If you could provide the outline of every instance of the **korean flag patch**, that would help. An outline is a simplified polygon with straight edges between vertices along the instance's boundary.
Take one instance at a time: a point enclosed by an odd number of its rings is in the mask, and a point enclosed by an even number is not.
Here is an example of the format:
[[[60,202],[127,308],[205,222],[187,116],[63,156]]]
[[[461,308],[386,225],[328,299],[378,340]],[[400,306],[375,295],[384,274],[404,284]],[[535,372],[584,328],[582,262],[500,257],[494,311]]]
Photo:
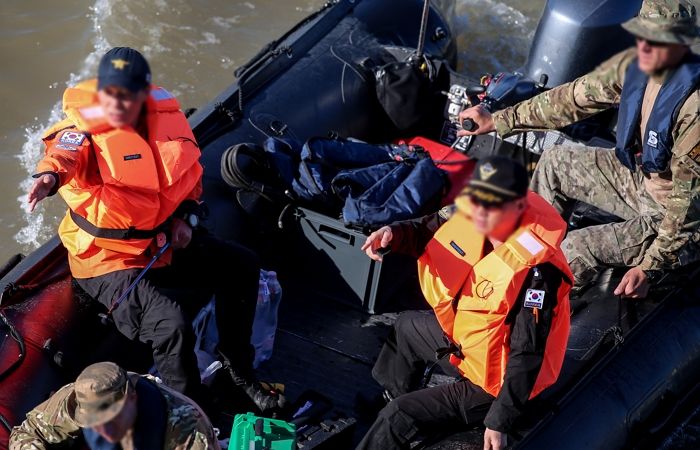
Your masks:
[[[541,290],[531,289],[527,289],[524,304],[525,308],[534,308],[543,309],[543,303],[545,295],[545,291]]]
[[[85,134],[77,132],[72,131],[68,131],[63,133],[59,141],[60,143],[65,144],[74,145],[78,146],[81,145],[85,138]]]

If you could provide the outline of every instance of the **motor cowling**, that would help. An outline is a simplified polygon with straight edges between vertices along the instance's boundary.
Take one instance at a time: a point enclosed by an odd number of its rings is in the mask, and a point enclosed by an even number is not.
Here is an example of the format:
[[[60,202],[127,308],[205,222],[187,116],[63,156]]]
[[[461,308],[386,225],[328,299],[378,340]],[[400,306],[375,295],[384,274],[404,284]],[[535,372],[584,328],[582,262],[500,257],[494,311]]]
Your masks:
[[[619,25],[636,15],[641,7],[641,0],[548,0],[546,4],[533,41],[524,71],[525,76],[533,80],[538,80],[543,73],[549,77],[546,86],[550,88],[570,81],[590,71],[607,58],[620,51],[633,45],[633,37]]]

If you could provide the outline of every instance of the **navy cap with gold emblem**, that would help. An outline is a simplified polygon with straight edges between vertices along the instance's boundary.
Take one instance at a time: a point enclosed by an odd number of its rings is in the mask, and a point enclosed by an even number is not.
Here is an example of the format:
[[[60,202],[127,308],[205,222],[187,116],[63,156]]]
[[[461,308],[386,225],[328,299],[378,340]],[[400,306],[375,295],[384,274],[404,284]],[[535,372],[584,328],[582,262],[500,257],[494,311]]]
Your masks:
[[[149,65],[143,55],[136,50],[128,47],[115,47],[108,51],[101,59],[98,70],[98,89],[103,89],[109,86],[116,86],[125,88],[132,92],[137,92],[146,88],[151,83],[151,74]]]
[[[469,208],[466,204],[470,196],[476,202],[489,206],[495,206],[524,197],[527,193],[529,181],[526,169],[519,163],[509,158],[500,156],[491,156],[480,160],[476,165],[472,176],[467,185],[461,192],[455,201],[457,208],[467,212]]]

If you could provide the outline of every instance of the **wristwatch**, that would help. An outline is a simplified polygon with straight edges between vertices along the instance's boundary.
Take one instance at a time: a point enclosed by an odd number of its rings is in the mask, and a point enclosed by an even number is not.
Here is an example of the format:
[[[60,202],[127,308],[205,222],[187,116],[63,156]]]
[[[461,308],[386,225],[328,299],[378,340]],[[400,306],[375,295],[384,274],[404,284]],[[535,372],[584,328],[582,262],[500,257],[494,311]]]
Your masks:
[[[193,229],[194,229],[199,226],[200,222],[199,216],[190,212],[183,217],[183,220]]]

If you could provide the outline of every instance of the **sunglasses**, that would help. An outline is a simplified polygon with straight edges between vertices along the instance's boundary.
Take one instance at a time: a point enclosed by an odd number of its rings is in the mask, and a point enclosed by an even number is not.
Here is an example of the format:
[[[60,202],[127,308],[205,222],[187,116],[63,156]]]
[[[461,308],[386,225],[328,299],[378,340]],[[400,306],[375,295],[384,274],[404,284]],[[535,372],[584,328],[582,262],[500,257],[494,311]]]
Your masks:
[[[668,43],[667,43],[656,41],[649,40],[645,38],[637,37],[636,38],[637,43],[644,42],[645,42],[651,47],[665,47],[669,45]]]
[[[470,194],[469,198],[472,204],[476,206],[480,206],[487,210],[494,210],[503,208],[504,202],[500,203],[497,203],[485,202]]]

